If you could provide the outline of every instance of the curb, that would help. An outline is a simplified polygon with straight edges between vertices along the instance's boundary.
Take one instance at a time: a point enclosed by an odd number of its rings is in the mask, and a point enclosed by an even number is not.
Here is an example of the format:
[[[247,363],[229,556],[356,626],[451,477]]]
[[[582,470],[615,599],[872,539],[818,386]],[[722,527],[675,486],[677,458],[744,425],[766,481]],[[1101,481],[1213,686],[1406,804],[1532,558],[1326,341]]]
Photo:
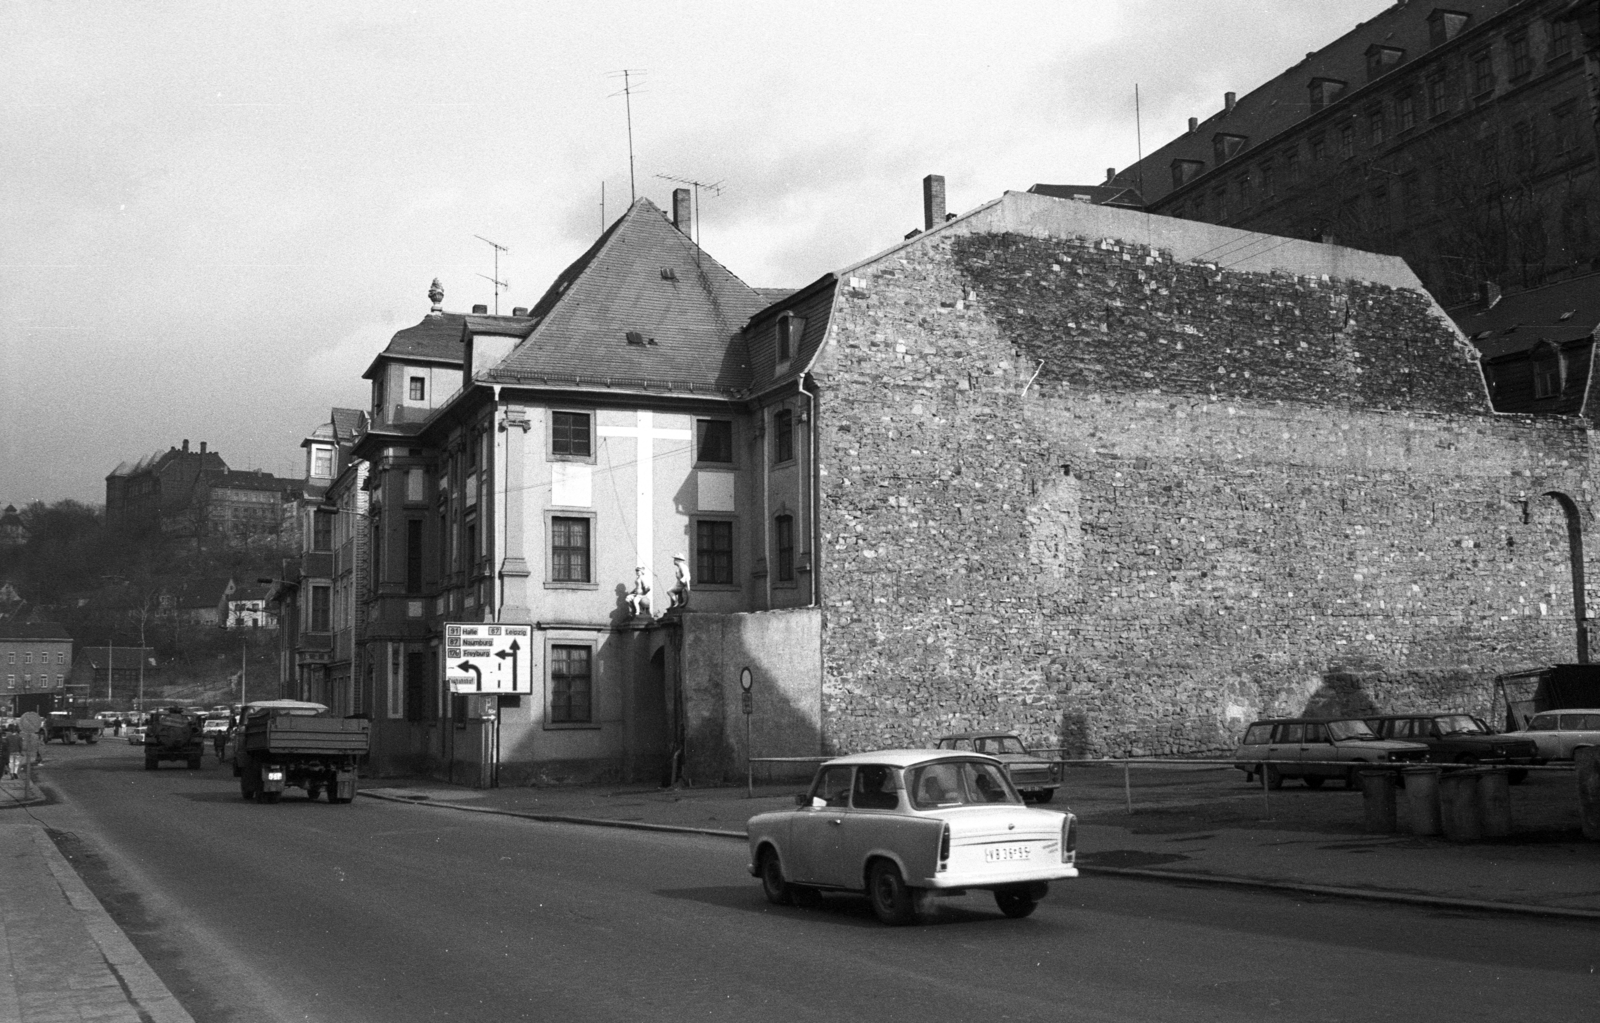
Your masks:
[[[90,891],[44,830],[34,830],[33,840],[71,906],[80,916],[108,968],[121,987],[124,995],[141,1020],[151,1023],[195,1023],[194,1019],[181,1005]]]
[[[1524,916],[1582,920],[1600,920],[1600,910],[1569,909],[1415,894],[1276,881],[1226,875],[1191,873],[1140,868],[1095,867],[1079,863],[1080,873],[1146,880],[1305,894],[1433,908],[1502,913]],[[552,814],[542,814],[413,799],[380,793],[361,791],[359,795],[402,804],[550,822],[658,832],[700,835],[748,840],[746,832]]]

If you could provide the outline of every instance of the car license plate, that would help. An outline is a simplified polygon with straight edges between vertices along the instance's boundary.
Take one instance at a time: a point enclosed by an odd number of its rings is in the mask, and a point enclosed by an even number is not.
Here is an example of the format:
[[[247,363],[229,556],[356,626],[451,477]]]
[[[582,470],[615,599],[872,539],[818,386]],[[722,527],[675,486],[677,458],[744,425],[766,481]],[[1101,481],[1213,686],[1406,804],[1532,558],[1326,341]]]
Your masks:
[[[1031,849],[1027,844],[991,846],[985,849],[985,858],[987,862],[994,862],[1026,860],[1031,859]]]

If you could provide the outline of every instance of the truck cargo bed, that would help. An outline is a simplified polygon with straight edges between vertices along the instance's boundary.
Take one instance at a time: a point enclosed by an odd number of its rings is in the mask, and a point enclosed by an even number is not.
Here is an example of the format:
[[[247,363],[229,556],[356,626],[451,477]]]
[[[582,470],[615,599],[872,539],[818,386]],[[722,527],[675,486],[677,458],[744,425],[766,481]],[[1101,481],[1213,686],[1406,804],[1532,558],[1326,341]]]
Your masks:
[[[358,719],[296,715],[261,715],[246,720],[242,748],[252,754],[358,755],[368,752],[370,737],[370,722]]]

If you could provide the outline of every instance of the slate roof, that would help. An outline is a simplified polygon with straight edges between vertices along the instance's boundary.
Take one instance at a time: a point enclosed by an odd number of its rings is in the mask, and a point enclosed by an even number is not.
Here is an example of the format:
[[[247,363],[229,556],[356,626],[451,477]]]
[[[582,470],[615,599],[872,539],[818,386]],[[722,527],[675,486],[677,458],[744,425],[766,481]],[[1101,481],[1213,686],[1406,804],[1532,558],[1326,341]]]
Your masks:
[[[1559,343],[1589,338],[1600,324],[1600,273],[1586,275],[1507,295],[1487,309],[1476,303],[1448,309],[1447,313],[1463,333],[1471,340],[1485,359],[1527,350],[1542,339]]]
[[[531,332],[495,367],[478,378],[503,383],[553,383],[583,387],[658,385],[664,389],[734,392],[748,388],[751,378],[740,328],[769,301],[721,265],[668,222],[657,207],[642,197],[557,279],[530,312]]]
[[[441,312],[425,316],[419,323],[396,332],[382,353],[376,357],[363,374],[363,378],[371,379],[375,376],[379,361],[385,358],[416,362],[429,362],[460,366],[463,360],[461,340],[465,314]]]
[[[354,439],[364,428],[366,414],[364,410],[337,407],[333,407],[331,413],[331,420],[335,438],[341,442],[348,442]]]
[[[18,622],[6,620],[0,622],[0,640],[70,640],[71,636],[62,625],[52,622]]]

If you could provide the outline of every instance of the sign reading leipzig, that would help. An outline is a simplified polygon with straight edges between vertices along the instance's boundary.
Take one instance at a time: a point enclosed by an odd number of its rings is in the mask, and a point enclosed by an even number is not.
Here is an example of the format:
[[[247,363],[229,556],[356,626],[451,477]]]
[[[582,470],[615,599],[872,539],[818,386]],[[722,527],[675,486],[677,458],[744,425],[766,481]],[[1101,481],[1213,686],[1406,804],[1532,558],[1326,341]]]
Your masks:
[[[531,626],[487,623],[446,624],[443,665],[445,679],[451,691],[461,693],[531,694]]]

